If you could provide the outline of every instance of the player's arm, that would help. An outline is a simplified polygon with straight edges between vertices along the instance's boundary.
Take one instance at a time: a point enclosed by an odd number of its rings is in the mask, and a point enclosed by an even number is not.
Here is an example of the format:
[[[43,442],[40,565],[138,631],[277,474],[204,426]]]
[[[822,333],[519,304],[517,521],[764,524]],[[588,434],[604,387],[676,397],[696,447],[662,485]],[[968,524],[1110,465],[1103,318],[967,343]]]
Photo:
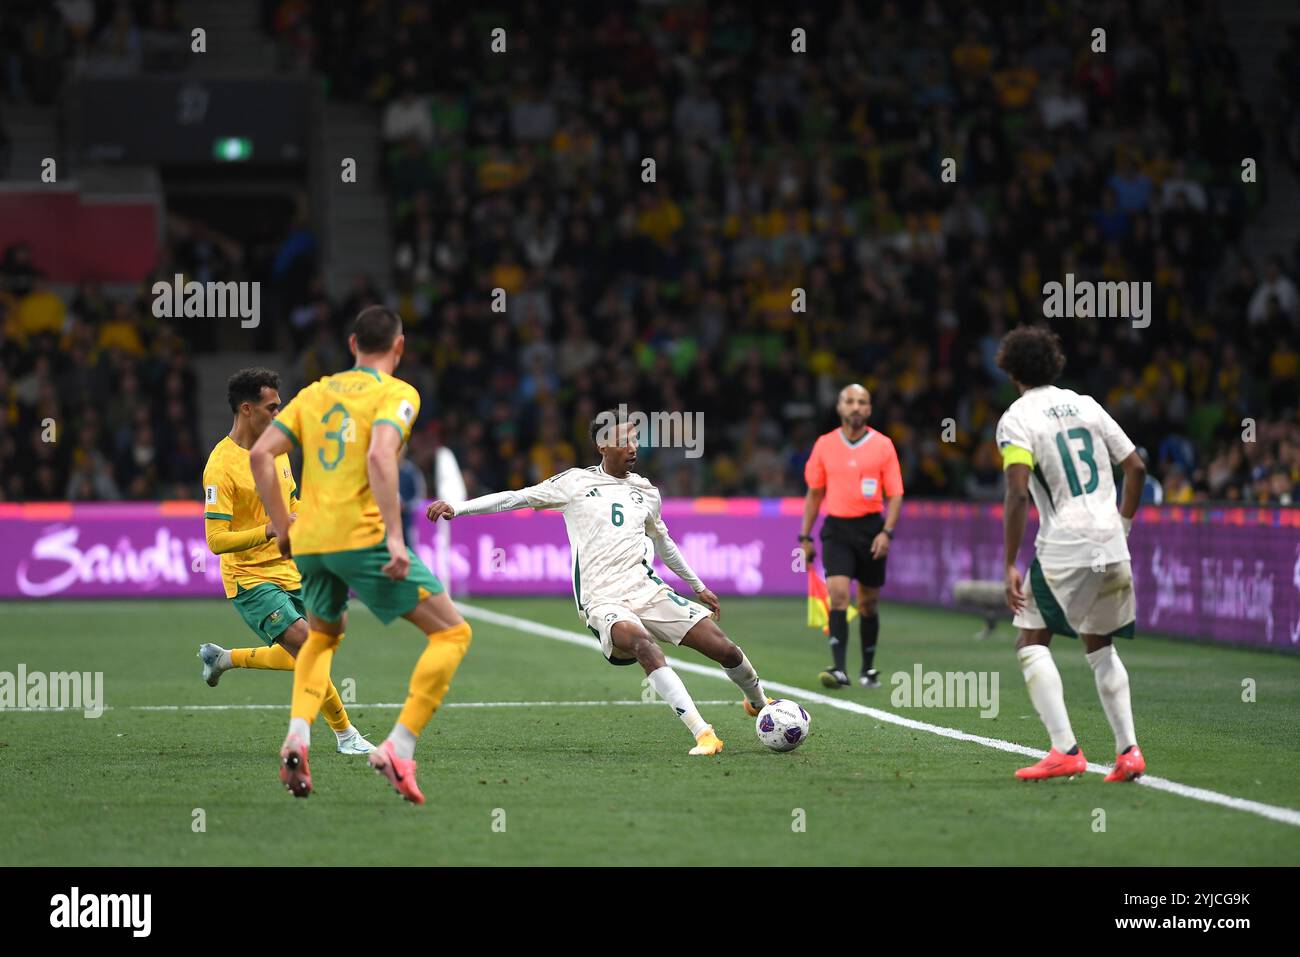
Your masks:
[[[1025,603],[1021,576],[1016,564],[1026,525],[1030,500],[1029,481],[1034,466],[1033,443],[1028,429],[1010,409],[998,422],[995,432],[995,439],[1002,456],[1005,486],[1004,511],[1004,576],[1006,602],[1013,612],[1018,612]]]
[[[1124,475],[1121,500],[1119,510],[1126,535],[1130,531],[1133,519],[1140,504],[1147,473],[1146,467],[1136,449],[1131,452],[1119,463]]]
[[[409,570],[410,559],[407,550],[402,527],[398,483],[398,456],[405,437],[398,428],[389,426],[386,422],[376,422],[371,431],[371,439],[366,461],[367,474],[371,490],[385,527],[389,560],[381,570],[393,581],[404,580]]]
[[[716,596],[703,582],[690,566],[671,537],[665,524],[662,519],[657,505],[646,519],[646,533],[653,543],[656,556],[676,575],[690,586],[692,590],[710,610],[720,620],[720,603]]]
[[[568,502],[570,495],[566,481],[567,471],[536,485],[517,490],[510,490],[487,494],[464,502],[454,503],[443,501],[436,501],[429,506],[426,513],[428,520],[435,523],[440,517],[448,520],[460,516],[488,514],[525,508],[544,509],[562,509]]]
[[[278,456],[286,454],[291,450],[293,440],[288,433],[279,428],[267,428],[257,440],[250,452],[250,466],[258,493],[270,520],[274,537],[279,540],[281,553],[288,555],[288,531],[292,518],[278,478],[275,461]]]
[[[269,528],[261,526],[237,531],[232,530],[234,491],[234,485],[226,474],[219,470],[219,466],[210,466],[204,473],[205,499],[205,536],[209,549],[216,555],[240,551],[263,544],[268,540]]]
[[[269,539],[266,527],[258,526],[248,529],[237,531],[231,529],[229,520],[205,518],[205,535],[209,549],[216,555],[241,551],[266,543]]]
[[[1027,521],[1030,498],[1028,487],[1031,472],[1029,463],[1022,461],[1010,461],[1005,467],[1004,532],[1004,560],[1006,601],[1012,611],[1018,612],[1024,604],[1021,576],[1016,565]],[[1015,449],[1028,455],[1025,449]]]
[[[436,523],[440,517],[450,521],[453,517],[484,514],[515,510],[529,506],[522,490],[509,490],[484,495],[463,502],[455,503],[439,500],[431,503],[426,512],[428,520]]]
[[[1133,519],[1140,504],[1146,476],[1146,468],[1132,441],[1118,424],[1099,403],[1095,403],[1098,411],[1098,419],[1103,440],[1112,461],[1119,463],[1124,475],[1122,494],[1119,510],[1125,534],[1129,533]]]
[[[816,553],[811,535],[812,528],[815,523],[826,493],[826,469],[821,457],[820,440],[814,446],[809,459],[805,466],[805,478],[808,488],[805,498],[803,518],[800,526],[799,543],[804,552],[806,560],[810,562],[815,559]]]

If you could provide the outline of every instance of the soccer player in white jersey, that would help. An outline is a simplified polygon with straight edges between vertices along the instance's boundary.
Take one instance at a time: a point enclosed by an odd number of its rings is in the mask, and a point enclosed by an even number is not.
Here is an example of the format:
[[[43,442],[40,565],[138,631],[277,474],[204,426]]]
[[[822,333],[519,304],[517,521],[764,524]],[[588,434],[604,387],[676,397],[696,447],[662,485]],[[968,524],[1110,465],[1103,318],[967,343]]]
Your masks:
[[[1066,363],[1057,336],[1044,327],[1022,326],[1005,335],[995,359],[1021,393],[1001,418],[995,432],[1006,476],[1004,543],[1006,597],[1020,633],[1015,647],[1031,699],[1051,738],[1051,749],[1043,760],[1015,772],[1018,779],[1035,780],[1083,773],[1088,765],[1069,723],[1060,676],[1048,647],[1053,633],[1081,638],[1101,702],[1115,737],[1117,758],[1105,781],[1131,781],[1146,770],[1135,736],[1127,672],[1111,640],[1116,636],[1133,638],[1135,602],[1127,537],[1141,497],[1146,471],[1134,444],[1094,398],[1052,385]],[[1031,495],[1040,517],[1027,589],[1016,565]],[[1117,509],[1112,467],[1117,463],[1124,472],[1123,497]]]
[[[635,426],[617,420],[614,412],[603,412],[592,421],[590,435],[602,457],[599,466],[569,469],[528,488],[485,495],[462,503],[434,502],[426,512],[430,521],[530,507],[562,511],[571,548],[573,589],[579,616],[599,641],[603,656],[614,665],[641,664],[657,694],[667,702],[697,740],[692,756],[720,753],[724,745],[699,712],[680,678],[667,663],[657,641],[690,647],[722,665],[727,676],[743,691],[745,712],[754,718],[768,702],[757,674],[742,650],[722,632],[713,619],[720,616],[719,601],[684,560],[661,517],[661,494],[648,480],[630,470],[636,465],[638,437]],[[657,576],[650,561],[654,555],[691,587],[703,605],[679,596]]]

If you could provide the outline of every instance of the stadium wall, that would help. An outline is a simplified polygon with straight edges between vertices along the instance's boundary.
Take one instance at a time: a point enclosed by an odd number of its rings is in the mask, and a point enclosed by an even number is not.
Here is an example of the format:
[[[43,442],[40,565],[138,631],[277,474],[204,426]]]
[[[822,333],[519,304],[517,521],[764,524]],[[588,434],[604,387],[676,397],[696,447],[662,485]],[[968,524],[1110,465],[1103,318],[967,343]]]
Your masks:
[[[1142,508],[1131,541],[1141,631],[1300,653],[1300,509],[1172,506]],[[199,502],[86,504],[56,503],[0,504],[0,599],[140,598],[221,596],[219,563],[207,550]],[[806,572],[795,563],[795,543],[802,499],[697,499],[667,499],[663,516],[688,561],[719,595],[803,595],[807,586]],[[571,595],[569,551],[561,518],[556,513],[519,511],[454,522],[449,554],[436,555],[428,527],[418,522],[414,547],[431,567],[445,570],[455,595]],[[952,605],[953,584],[964,579],[1001,579],[1001,505],[915,501],[905,503],[899,536],[891,550],[885,598],[942,607]],[[1032,520],[1021,561],[1029,561],[1034,527]],[[658,572],[670,583],[681,584],[657,563]]]

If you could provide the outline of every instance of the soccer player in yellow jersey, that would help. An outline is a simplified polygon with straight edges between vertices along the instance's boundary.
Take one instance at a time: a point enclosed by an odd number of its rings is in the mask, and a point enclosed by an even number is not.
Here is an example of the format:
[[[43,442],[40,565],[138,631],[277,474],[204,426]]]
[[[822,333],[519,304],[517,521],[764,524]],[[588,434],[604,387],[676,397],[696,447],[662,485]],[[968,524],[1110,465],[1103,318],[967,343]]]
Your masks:
[[[220,557],[224,591],[241,617],[267,647],[226,649],[208,642],[199,646],[203,679],[215,687],[226,670],[238,668],[293,671],[295,657],[308,635],[298,570],[292,560],[281,555],[269,519],[256,492],[249,463],[249,449],[270,424],[280,408],[279,375],[264,367],[240,370],[227,381],[227,396],[234,415],[231,431],[213,448],[204,471],[206,537],[210,550]],[[375,749],[351,724],[337,689],[330,682],[321,707],[336,736],[339,753],[364,755]],[[288,456],[280,456],[275,463],[277,481],[292,503],[297,497]]]
[[[292,552],[301,573],[310,632],[296,662],[291,722],[281,753],[280,779],[295,797],[308,797],[312,788],[308,759],[310,725],[327,693],[330,662],[346,628],[349,587],[385,625],[400,616],[413,623],[428,639],[411,677],[406,702],[389,736],[367,759],[405,799],[420,805],[425,800],[416,782],[416,739],[442,701],[471,640],[471,631],[434,575],[405,544],[398,491],[398,457],[419,412],[419,395],[411,385],[392,376],[405,350],[401,319],[390,309],[372,305],[357,315],[348,344],[357,364],[349,371],[323,378],[300,391],[256,442],[249,456],[254,478],[283,554]],[[294,524],[275,461],[295,446],[302,447],[304,492]]]

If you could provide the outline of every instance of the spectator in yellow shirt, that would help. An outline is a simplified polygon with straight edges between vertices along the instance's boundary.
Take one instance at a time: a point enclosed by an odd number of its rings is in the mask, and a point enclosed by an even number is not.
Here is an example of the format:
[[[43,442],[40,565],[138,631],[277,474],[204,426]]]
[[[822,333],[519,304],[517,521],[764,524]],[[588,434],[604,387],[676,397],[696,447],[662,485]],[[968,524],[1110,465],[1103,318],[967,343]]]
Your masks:
[[[62,299],[48,289],[44,282],[37,279],[31,292],[17,301],[14,314],[15,325],[19,335],[25,339],[42,334],[60,335],[64,327],[66,315],[66,308]]]

